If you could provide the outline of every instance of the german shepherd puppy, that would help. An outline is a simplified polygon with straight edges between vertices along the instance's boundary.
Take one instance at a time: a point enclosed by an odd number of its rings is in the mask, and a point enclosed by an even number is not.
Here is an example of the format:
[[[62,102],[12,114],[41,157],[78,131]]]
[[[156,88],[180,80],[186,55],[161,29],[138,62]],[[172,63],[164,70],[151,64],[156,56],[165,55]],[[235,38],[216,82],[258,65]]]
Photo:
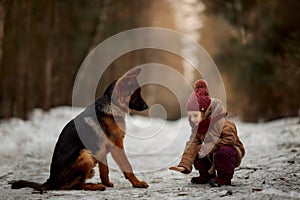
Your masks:
[[[144,181],[140,181],[134,174],[131,166],[124,151],[123,142],[125,134],[125,113],[127,113],[132,109],[139,111],[148,109],[148,106],[141,96],[141,89],[136,78],[140,73],[142,69],[136,69],[130,71],[117,80],[110,84],[105,91],[103,96],[99,98],[65,126],[60,135],[56,144],[53,155],[50,170],[50,176],[46,182],[42,184],[21,180],[11,182],[11,189],[17,189],[27,187],[33,188],[38,191],[55,190],[70,190],[74,189],[93,190],[105,190],[106,187],[113,187],[113,183],[109,181],[109,169],[107,163],[107,154],[110,153],[115,161],[123,172],[125,176],[131,183],[133,187],[142,188],[147,188],[148,184]],[[86,183],[86,179],[93,177],[94,173],[93,167],[98,163],[100,175],[102,184]]]

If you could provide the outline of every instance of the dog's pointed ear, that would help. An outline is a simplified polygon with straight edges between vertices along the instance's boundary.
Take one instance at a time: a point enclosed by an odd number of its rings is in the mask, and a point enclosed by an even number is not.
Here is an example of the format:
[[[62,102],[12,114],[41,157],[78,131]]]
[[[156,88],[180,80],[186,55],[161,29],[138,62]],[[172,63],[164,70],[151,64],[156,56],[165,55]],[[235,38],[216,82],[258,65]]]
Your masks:
[[[126,73],[121,77],[118,80],[115,87],[118,88],[120,88],[118,87],[123,84],[127,84],[130,82],[127,82],[131,79],[134,79],[140,74],[141,70],[142,69],[139,68],[131,70]]]
[[[131,80],[136,80],[136,77],[141,73],[141,69],[139,68],[137,68],[129,71],[119,78],[116,83],[114,89],[113,97],[112,97],[115,103],[116,103],[120,106],[125,108],[129,106],[125,104],[127,103],[128,104],[130,102],[125,102],[125,98],[129,91],[133,92],[135,88],[134,89],[135,85],[129,85],[132,83]]]
[[[131,79],[135,78],[140,74],[141,70],[140,68],[136,68],[138,69],[134,69],[129,71],[122,76],[118,81],[119,82],[123,82],[125,80]]]
[[[140,74],[141,70],[142,69],[139,68],[131,70],[124,75],[127,77],[136,77]]]

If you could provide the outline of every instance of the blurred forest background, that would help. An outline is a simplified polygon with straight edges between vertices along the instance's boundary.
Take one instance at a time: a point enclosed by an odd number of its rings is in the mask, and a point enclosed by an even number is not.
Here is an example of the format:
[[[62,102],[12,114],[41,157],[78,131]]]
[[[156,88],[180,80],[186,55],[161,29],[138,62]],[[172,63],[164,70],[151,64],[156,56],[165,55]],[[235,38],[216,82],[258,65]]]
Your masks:
[[[168,28],[179,31],[198,41],[209,53],[213,58],[222,74],[225,83],[228,100],[228,108],[230,113],[240,116],[243,121],[265,121],[283,117],[296,116],[300,107],[300,25],[300,0],[254,0],[250,1],[238,0],[87,0],[0,0],[0,118],[17,117],[26,119],[32,110],[37,107],[47,110],[54,106],[67,105],[72,105],[72,89],[77,72],[84,58],[97,44],[113,35],[126,30],[139,27],[152,26]],[[180,57],[167,52],[150,49],[146,49],[131,52],[121,57],[112,63],[101,79],[101,84],[96,96],[100,95],[108,84],[131,68],[144,63],[158,62],[170,66],[185,76],[192,83],[200,76],[188,69],[192,69]],[[177,119],[180,115],[180,109],[175,108],[178,102],[172,93],[163,87],[147,88],[145,94],[148,104],[164,104],[168,113],[168,119]],[[164,76],[172,81],[172,77]]]

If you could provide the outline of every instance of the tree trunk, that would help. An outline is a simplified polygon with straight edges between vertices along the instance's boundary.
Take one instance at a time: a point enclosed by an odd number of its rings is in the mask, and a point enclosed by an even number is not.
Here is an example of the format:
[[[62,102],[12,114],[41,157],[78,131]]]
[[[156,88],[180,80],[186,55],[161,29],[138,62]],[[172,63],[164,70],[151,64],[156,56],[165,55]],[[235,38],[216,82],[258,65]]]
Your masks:
[[[0,1],[0,73],[2,68],[3,54],[3,43],[4,31],[5,19],[5,15],[6,13],[3,1]],[[1,86],[1,81],[0,84]]]
[[[52,104],[52,76],[53,56],[53,38],[54,14],[54,7],[55,1],[49,1],[47,4],[48,10],[47,8],[45,19],[45,30],[49,30],[47,31],[49,32],[44,34],[49,36],[47,38],[46,51],[45,68],[44,73],[45,79],[45,91],[44,89],[45,95],[44,93],[43,108],[44,110],[48,110],[51,108]]]
[[[31,22],[31,1],[23,1],[20,6],[20,13],[18,17],[19,18],[18,23],[18,30],[23,32],[23,35],[22,40],[19,40],[19,46],[20,44],[19,50],[17,53],[18,58],[16,75],[17,79],[15,90],[15,94],[14,111],[16,116],[25,119],[27,118],[27,111],[26,100],[30,97],[25,96],[27,95],[26,91],[26,76],[27,78],[26,71],[28,70],[28,66],[26,65],[29,65],[28,60],[30,48],[29,47],[30,42],[29,41],[29,37]]]
[[[5,115],[5,108],[3,108],[4,102],[5,101],[4,98],[3,93],[4,87],[4,81],[3,64],[3,49],[4,37],[4,33],[5,19],[6,11],[4,3],[4,1],[0,1],[0,108],[1,106],[0,113],[0,118]]]
[[[100,2],[101,4],[101,11],[99,15],[98,22],[96,26],[96,29],[92,39],[92,41],[89,48],[88,52],[89,52],[95,48],[100,42],[102,38],[101,38],[105,24],[105,23],[107,16],[108,12],[108,8],[111,2],[111,0],[104,0]]]

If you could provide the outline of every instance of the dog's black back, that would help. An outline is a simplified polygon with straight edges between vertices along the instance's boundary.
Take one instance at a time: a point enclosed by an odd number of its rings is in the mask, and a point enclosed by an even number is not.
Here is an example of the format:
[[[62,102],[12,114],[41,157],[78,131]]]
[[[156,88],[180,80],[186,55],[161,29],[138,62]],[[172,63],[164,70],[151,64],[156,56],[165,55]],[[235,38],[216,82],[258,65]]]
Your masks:
[[[83,111],[77,116],[68,123],[63,129],[59,137],[55,147],[50,168],[50,176],[48,181],[56,180],[59,178],[55,175],[59,175],[61,170],[68,167],[71,163],[75,162],[79,155],[82,149],[87,149],[94,153],[98,151],[97,141],[98,139],[94,133],[91,127],[86,124],[84,120],[85,117],[91,117],[95,122],[99,118],[105,117],[106,114],[104,110],[104,106],[110,104],[111,95],[115,85],[116,81],[113,81],[108,87],[105,91],[103,96],[97,99],[94,103],[90,105]],[[84,145],[79,133],[85,133]]]
[[[122,170],[126,178],[131,182],[134,187],[148,187],[146,182],[138,180],[133,173],[129,162],[124,152],[123,145],[123,140],[125,133],[125,113],[132,109],[140,111],[149,108],[141,95],[141,89],[136,78],[142,70],[138,69],[127,73],[119,79],[111,83],[105,91],[104,94],[67,124],[63,129],[59,137],[55,147],[50,168],[50,178],[43,184],[20,180],[11,182],[13,190],[25,187],[30,187],[40,191],[58,189],[58,190],[73,189],[104,190],[106,186],[112,187],[108,177],[108,170],[106,158],[107,153],[111,152],[115,160]],[[100,179],[104,185],[98,184],[85,184],[85,179],[93,177],[93,168],[97,162],[101,173]],[[117,152],[114,146],[116,146],[120,149]],[[104,160],[100,160],[97,158],[104,158]]]
[[[87,149],[94,154],[99,151],[99,147],[97,144],[101,142],[95,134],[93,129],[84,121],[85,117],[91,117],[95,122],[98,121],[99,125],[102,126],[101,120],[109,115],[106,110],[105,107],[110,105],[112,102],[112,94],[114,90],[117,80],[115,80],[108,86],[103,95],[90,105],[82,112],[67,124],[62,131],[59,137],[55,147],[52,159],[50,170],[50,176],[48,180],[49,182],[53,182],[53,180],[60,180],[56,175],[60,176],[61,169],[67,168],[69,164],[75,162],[79,155],[82,149]],[[129,107],[130,109],[134,109],[139,111],[147,109],[148,107],[146,103],[143,99],[141,95],[141,89],[138,87],[133,93],[130,98]],[[84,144],[82,141],[84,136]],[[85,135],[78,135],[83,133]]]

